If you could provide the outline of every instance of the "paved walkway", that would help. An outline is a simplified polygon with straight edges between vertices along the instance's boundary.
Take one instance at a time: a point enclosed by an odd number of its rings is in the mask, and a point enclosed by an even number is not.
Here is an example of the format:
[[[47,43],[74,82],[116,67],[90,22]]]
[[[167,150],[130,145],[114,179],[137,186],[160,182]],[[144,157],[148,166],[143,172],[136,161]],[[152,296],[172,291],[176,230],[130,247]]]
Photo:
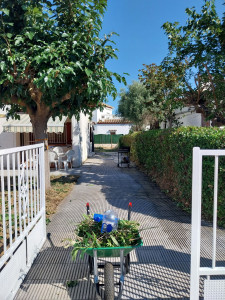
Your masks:
[[[85,203],[89,202],[92,213],[101,213],[110,208],[117,210],[120,218],[127,218],[127,208],[129,201],[133,203],[132,219],[139,221],[143,228],[155,227],[142,232],[144,246],[131,252],[131,267],[130,274],[126,275],[122,299],[189,299],[190,265],[190,217],[178,209],[157,186],[135,168],[117,168],[117,154],[98,154],[88,160],[81,168],[81,177],[71,193],[63,202],[54,216],[51,223],[47,226],[48,238],[42,249],[31,268],[15,299],[19,300],[76,299],[95,300],[95,289],[92,276],[89,276],[88,270],[87,257],[72,263],[70,253],[72,249],[64,249],[62,242],[63,238],[73,237],[75,225],[82,219],[82,214],[86,213]],[[209,226],[205,225],[202,230],[203,241],[202,245],[202,263],[206,266],[210,264],[211,245],[206,237],[211,230]],[[224,232],[218,236],[219,242],[218,259],[225,259],[225,241]],[[67,280],[78,280],[78,285],[68,288],[66,284]],[[115,277],[119,274],[115,270]]]

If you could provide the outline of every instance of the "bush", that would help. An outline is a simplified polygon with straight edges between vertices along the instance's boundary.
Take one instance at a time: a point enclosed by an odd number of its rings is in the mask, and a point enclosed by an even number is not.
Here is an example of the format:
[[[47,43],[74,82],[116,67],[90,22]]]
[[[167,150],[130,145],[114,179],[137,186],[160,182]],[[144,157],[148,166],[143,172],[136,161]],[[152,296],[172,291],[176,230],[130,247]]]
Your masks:
[[[125,136],[120,139],[120,144],[124,146],[130,146],[131,150],[131,158],[149,174],[159,185],[163,189],[175,200],[179,202],[185,209],[190,210],[191,206],[192,180],[192,151],[193,147],[199,147],[202,149],[225,149],[225,131],[218,128],[190,127],[181,127],[177,129],[155,130],[144,132],[140,132]],[[202,199],[203,216],[208,220],[212,220],[213,208],[214,169],[214,157],[203,157],[203,176]],[[219,161],[218,205],[218,224],[224,227],[225,223],[225,158],[221,157]]]

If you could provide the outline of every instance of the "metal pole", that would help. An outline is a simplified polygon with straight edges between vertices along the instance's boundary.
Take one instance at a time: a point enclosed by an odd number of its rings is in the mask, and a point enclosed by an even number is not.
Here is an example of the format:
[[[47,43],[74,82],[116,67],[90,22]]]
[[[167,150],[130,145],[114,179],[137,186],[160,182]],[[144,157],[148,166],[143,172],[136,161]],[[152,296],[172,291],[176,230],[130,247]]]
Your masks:
[[[87,211],[87,215],[90,215],[90,207],[88,202],[86,205]]]
[[[200,249],[201,227],[201,206],[202,184],[202,158],[201,151],[199,147],[193,147],[193,155],[192,178],[192,222],[191,245],[191,272],[190,295],[190,300],[199,300],[199,279],[200,257]]]
[[[131,214],[132,203],[130,202],[129,201],[128,208],[128,220],[130,220]]]

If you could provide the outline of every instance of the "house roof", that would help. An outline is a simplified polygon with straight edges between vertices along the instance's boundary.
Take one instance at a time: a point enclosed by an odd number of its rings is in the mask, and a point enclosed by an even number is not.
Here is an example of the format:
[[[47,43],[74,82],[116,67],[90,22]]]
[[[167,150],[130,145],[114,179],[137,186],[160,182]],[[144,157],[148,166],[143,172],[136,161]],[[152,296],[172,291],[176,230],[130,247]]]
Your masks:
[[[105,103],[102,104],[102,105],[108,108],[109,108],[113,109],[114,107],[109,105]]]
[[[103,120],[100,120],[96,123],[99,124],[132,124],[132,122],[128,120],[122,119],[107,119]]]
[[[32,124],[31,124],[29,115],[27,114],[21,114],[20,116],[20,120],[16,120],[11,118],[2,125],[3,127],[3,131],[6,132],[33,132]],[[47,131],[51,133],[52,132],[58,133],[59,132],[63,132],[64,130],[64,124],[67,118],[66,116],[63,116],[61,121],[58,116],[56,117],[54,122],[52,118],[50,118],[47,124]]]

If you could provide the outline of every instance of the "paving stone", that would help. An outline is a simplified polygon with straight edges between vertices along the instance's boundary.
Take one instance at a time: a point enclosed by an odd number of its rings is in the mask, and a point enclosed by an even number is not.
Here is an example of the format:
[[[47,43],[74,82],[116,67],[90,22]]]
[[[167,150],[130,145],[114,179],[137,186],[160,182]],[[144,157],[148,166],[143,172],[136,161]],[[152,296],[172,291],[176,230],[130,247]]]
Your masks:
[[[71,260],[71,248],[65,249],[62,241],[66,238],[73,238],[76,224],[81,221],[82,215],[86,213],[85,203],[89,202],[91,213],[102,213],[106,210],[112,208],[117,211],[121,219],[127,219],[127,209],[129,201],[133,203],[131,218],[138,221],[145,230],[141,231],[143,246],[132,251],[130,256],[131,260],[130,273],[126,275],[122,299],[189,299],[190,279],[191,237],[191,220],[189,215],[182,211],[145,175],[136,169],[134,165],[130,168],[117,168],[117,153],[102,153],[88,159],[82,167],[78,169],[70,170],[68,174],[81,174],[78,182],[71,193],[66,197],[59,207],[51,222],[47,227],[47,239],[14,299],[19,300],[57,300],[78,299],[94,300],[96,293],[92,275],[89,275],[87,254],[82,260],[79,256],[75,262]],[[212,243],[210,239],[212,235],[212,226],[202,221],[201,265],[206,266],[211,266]],[[218,230],[217,241],[217,266],[224,266],[225,254],[225,239],[224,230]],[[69,288],[66,284],[68,280],[76,280],[78,285]],[[120,275],[119,270],[114,269],[114,282],[118,281]],[[202,299],[204,281],[202,277],[200,281],[201,291],[200,299]],[[103,283],[103,271],[99,270],[99,280]],[[118,262],[118,258],[108,258],[109,261]],[[104,298],[104,290],[100,287],[100,293]],[[100,259],[99,263],[104,263],[105,259]],[[114,291],[118,292],[117,286]],[[68,173],[62,171],[64,175]]]

